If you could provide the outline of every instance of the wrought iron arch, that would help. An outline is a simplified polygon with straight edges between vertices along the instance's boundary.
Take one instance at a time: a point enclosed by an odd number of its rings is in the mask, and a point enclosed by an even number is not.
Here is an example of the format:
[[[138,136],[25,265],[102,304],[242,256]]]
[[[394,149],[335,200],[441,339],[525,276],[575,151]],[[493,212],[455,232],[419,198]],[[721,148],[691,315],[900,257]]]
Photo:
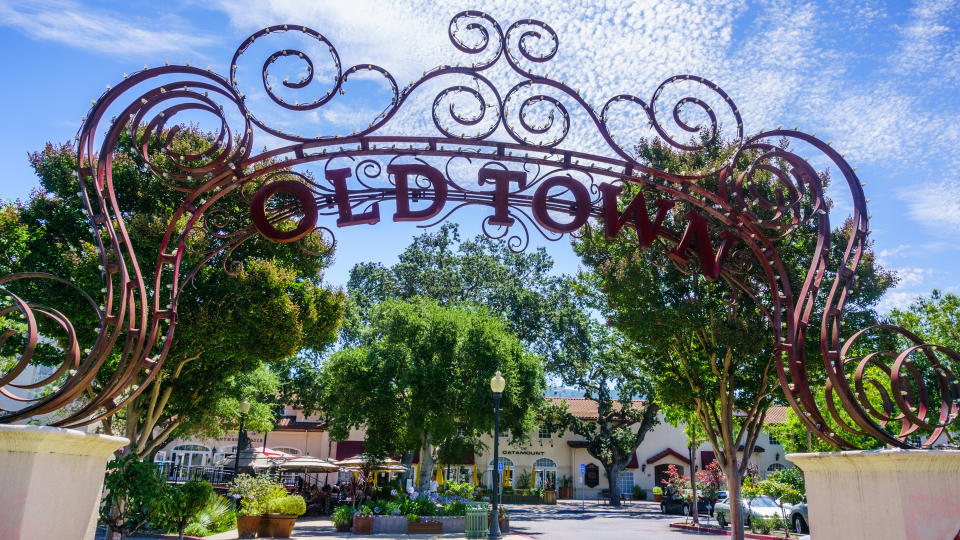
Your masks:
[[[439,223],[461,208],[483,206],[494,210],[481,224],[488,236],[506,239],[511,249],[525,249],[531,232],[556,240],[594,218],[613,237],[624,225],[634,226],[643,245],[660,239],[681,264],[696,258],[701,272],[740,287],[765,309],[776,342],[779,380],[785,396],[807,427],[840,449],[854,446],[841,434],[828,430],[827,415],[852,432],[866,433],[892,446],[909,447],[908,436],[919,428],[933,430],[933,442],[960,412],[960,386],[949,365],[960,360],[954,351],[926,343],[904,329],[887,326],[862,330],[844,341],[839,325],[869,231],[865,194],[853,167],[828,143],[800,131],[778,128],[747,136],[735,102],[714,83],[694,75],[678,75],[661,82],[648,101],[632,95],[615,95],[596,111],[577,90],[538,71],[559,51],[558,36],[548,24],[530,19],[515,22],[504,31],[492,17],[476,10],[455,14],[448,33],[454,47],[474,60],[468,65],[440,65],[402,89],[387,70],[369,63],[343,69],[336,47],[319,32],[302,26],[276,25],[254,33],[237,48],[227,77],[189,65],[164,65],[131,74],[95,101],[78,135],[78,177],[102,266],[104,301],[100,304],[84,293],[100,321],[96,342],[81,355],[68,319],[54,309],[34,304],[3,287],[9,303],[0,314],[22,313],[27,343],[14,369],[0,376],[0,392],[26,404],[1,416],[0,422],[11,422],[71,407],[53,426],[81,426],[109,416],[138,395],[157,374],[170,347],[177,316],[177,300],[199,267],[218,258],[229,273],[241,267],[229,254],[257,233],[279,242],[297,242],[305,251],[328,249],[335,243],[332,230],[317,220],[336,215],[338,226],[378,222],[380,202],[396,202],[395,220]],[[314,59],[301,49],[280,49],[267,56],[262,65],[262,90],[273,104],[291,112],[316,111],[336,98],[351,75],[379,76],[393,93],[389,104],[366,127],[347,136],[291,134],[255,115],[239,85],[238,63],[260,38],[289,33],[305,38],[313,50],[328,51],[334,78],[317,98],[291,102],[281,93],[302,91],[321,78]],[[148,166],[165,185],[186,195],[171,221],[156,261],[138,261],[112,187],[112,161],[122,133],[130,132]],[[720,113],[732,119],[735,152],[718,171],[662,171],[638,159],[613,136],[614,112],[622,106],[638,111],[631,121],[647,123],[676,152],[700,149],[676,134],[718,136]],[[65,383],[46,396],[25,399],[14,392],[16,378],[30,362],[38,339],[37,315],[53,319],[72,337],[58,376],[70,371]],[[830,261],[830,220],[821,178],[803,156],[779,143],[783,138],[810,149],[837,171],[848,186],[853,209],[851,234],[840,261]],[[414,92],[446,77],[457,79],[434,95],[431,119],[437,133],[426,136],[399,136],[386,129]],[[815,227],[819,236],[804,282],[791,284],[775,243],[801,225]],[[826,295],[819,338],[827,380],[827,410],[819,409],[807,380],[804,345],[818,295]],[[173,150],[177,114],[210,114],[221,126],[210,149],[184,156]],[[576,107],[605,145],[609,156],[564,149],[573,120],[568,103]],[[855,342],[873,331],[891,332],[913,344],[908,349],[852,356]],[[765,291],[750,290],[724,262],[734,252],[748,255],[767,279]],[[222,241],[192,268],[183,268],[186,235],[200,230]],[[885,410],[875,410],[865,395],[864,371],[872,366],[889,374],[890,386],[880,389]],[[98,395],[80,399],[109,353],[122,350],[119,367]],[[270,72],[281,61],[297,61],[306,75],[275,90]],[[248,197],[252,214],[241,225],[216,207],[221,199]],[[919,354],[930,363],[940,399],[937,413],[912,358]],[[682,229],[665,228],[660,220],[679,201],[692,208]],[[678,98],[660,114],[664,94],[681,84],[706,94]],[[751,186],[754,174],[770,175],[778,187],[770,198]],[[499,89],[489,70],[503,66],[521,81]],[[272,150],[254,154],[256,132],[283,142]],[[40,273],[0,277],[0,287],[25,279],[64,280]],[[166,162],[175,164],[175,173],[158,166],[148,146],[159,141]],[[473,166],[477,185],[456,180],[454,171]],[[625,186],[641,188],[624,207],[617,198]],[[297,169],[310,164],[323,164],[322,179]],[[903,420],[900,434],[884,430],[890,420]],[[293,200],[279,205],[266,204],[278,192]],[[837,413],[836,400],[856,425],[846,425]],[[696,125],[685,119],[690,109],[706,120]],[[426,209],[411,210],[410,201],[430,201]],[[734,165],[747,156],[750,165],[739,171]],[[463,99],[474,104],[464,113]],[[243,187],[258,186],[252,196]],[[430,163],[445,158],[442,168]],[[295,220],[293,229],[279,226]]]

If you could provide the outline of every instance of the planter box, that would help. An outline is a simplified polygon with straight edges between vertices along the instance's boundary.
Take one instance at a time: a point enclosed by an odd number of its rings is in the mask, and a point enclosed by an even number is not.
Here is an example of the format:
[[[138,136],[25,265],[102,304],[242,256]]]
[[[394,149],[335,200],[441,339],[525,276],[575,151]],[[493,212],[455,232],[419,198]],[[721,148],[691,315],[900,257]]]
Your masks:
[[[655,494],[653,495],[655,503],[656,502],[660,502],[662,498],[662,494]]]
[[[543,504],[543,500],[539,497],[535,495],[504,494],[503,494],[501,497],[502,504]]]
[[[251,538],[255,538],[258,534],[261,516],[248,516],[236,515],[237,524],[238,538],[244,539]]]
[[[266,535],[261,534],[261,536],[276,538],[290,538],[297,518],[296,514],[265,514],[261,519],[261,531],[263,528],[263,524],[266,523],[268,531]]]
[[[543,504],[556,504],[557,500],[557,492],[554,490],[545,490],[543,493]]]
[[[572,499],[574,496],[574,487],[559,487],[559,498],[564,499]]]
[[[439,534],[443,533],[442,523],[438,522],[408,522],[407,534]]]
[[[440,522],[442,526],[442,533],[464,533],[466,528],[465,526],[466,522],[465,516],[443,516],[434,518]]]
[[[351,523],[345,523],[341,524],[334,524],[335,530],[338,532],[347,532],[351,531],[352,525]]]
[[[407,530],[407,524],[408,522],[405,516],[402,515],[398,516],[373,516],[373,534],[383,534],[387,533],[392,534],[405,534]]]
[[[375,516],[370,516],[354,515],[353,530],[352,528],[354,534],[373,534]]]

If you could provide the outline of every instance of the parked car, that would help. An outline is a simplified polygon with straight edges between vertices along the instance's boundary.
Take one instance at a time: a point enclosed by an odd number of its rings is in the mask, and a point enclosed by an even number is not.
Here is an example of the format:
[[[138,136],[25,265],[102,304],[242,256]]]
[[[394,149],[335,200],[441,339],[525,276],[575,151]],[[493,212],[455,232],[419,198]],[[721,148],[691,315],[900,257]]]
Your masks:
[[[809,521],[806,501],[798,504],[791,506],[789,512],[789,522],[793,530],[798,533],[809,533]]]
[[[691,503],[676,495],[664,496],[660,501],[661,511],[664,514],[673,514],[690,515]],[[711,509],[710,501],[698,495],[698,514],[709,514]]]
[[[773,516],[781,517],[779,505],[770,496],[762,496],[752,499],[740,500],[740,511],[745,525],[750,525],[750,516],[775,517]],[[722,527],[726,526],[730,521],[730,514],[731,510],[729,502],[729,497],[717,503],[714,512],[715,518]]]

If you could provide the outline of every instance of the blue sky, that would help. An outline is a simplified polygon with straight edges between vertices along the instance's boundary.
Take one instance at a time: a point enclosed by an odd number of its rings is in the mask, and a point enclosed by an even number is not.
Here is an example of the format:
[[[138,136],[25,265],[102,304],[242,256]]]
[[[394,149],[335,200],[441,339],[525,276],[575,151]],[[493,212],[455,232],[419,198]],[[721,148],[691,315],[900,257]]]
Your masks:
[[[561,38],[559,51],[549,68],[551,77],[582,89],[587,100],[597,107],[614,94],[631,93],[647,99],[662,80],[676,73],[700,74],[719,84],[739,106],[748,133],[783,125],[815,133],[845,154],[867,186],[875,247],[884,265],[899,271],[903,283],[884,300],[884,308],[900,306],[933,288],[958,290],[956,237],[960,229],[960,6],[952,1],[882,2],[823,1],[819,2],[570,2],[305,2],[267,1],[77,2],[69,0],[19,2],[0,0],[0,39],[5,75],[0,91],[2,105],[0,198],[23,198],[38,184],[26,161],[26,153],[42,148],[44,142],[72,140],[90,105],[107,87],[146,65],[190,62],[225,74],[235,47],[255,29],[286,22],[315,28],[334,42],[345,66],[372,61],[391,71],[403,86],[427,69],[463,58],[446,39],[450,16],[463,9],[483,9],[506,27],[515,20],[533,17],[552,25]],[[269,112],[279,125],[293,124],[325,133],[344,133],[366,125],[383,105],[384,88],[375,80],[358,80],[339,98],[306,119]],[[392,262],[418,228],[384,222],[376,226],[338,230],[337,263],[326,278],[341,285],[352,263],[365,260]],[[435,134],[421,106],[432,101],[432,93],[397,117],[392,133]],[[549,244],[560,271],[574,272],[578,264],[565,241]],[[592,148],[597,144],[575,126],[566,148]],[[465,235],[475,233],[483,213],[461,215]],[[849,205],[840,191],[834,191],[838,222]],[[629,138],[638,132],[629,124],[623,131]],[[269,137],[257,141],[269,147]]]

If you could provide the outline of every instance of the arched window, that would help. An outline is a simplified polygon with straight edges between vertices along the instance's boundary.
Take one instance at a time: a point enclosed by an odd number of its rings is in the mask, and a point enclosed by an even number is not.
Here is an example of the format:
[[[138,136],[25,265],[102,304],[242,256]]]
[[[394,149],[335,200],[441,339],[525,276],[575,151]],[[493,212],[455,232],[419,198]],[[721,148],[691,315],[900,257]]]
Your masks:
[[[175,447],[171,450],[170,461],[173,465],[168,476],[174,479],[181,479],[189,477],[191,470],[195,470],[206,466],[209,462],[211,457],[211,449],[206,446],[198,444],[183,444]]]
[[[279,452],[283,452],[291,455],[298,456],[302,455],[301,450],[291,447],[273,447],[273,449]]]
[[[209,452],[211,449],[203,445],[195,444],[187,444],[183,445],[179,445],[174,448],[173,451],[189,451],[194,452],[198,451],[203,452]]]
[[[556,483],[557,467],[556,462],[548,458],[539,458],[534,462],[534,466],[536,478],[535,482],[537,487],[542,486],[546,489],[556,489],[557,485]]]
[[[767,474],[773,473],[773,472],[785,469],[784,465],[780,463],[772,463],[767,469]]]

